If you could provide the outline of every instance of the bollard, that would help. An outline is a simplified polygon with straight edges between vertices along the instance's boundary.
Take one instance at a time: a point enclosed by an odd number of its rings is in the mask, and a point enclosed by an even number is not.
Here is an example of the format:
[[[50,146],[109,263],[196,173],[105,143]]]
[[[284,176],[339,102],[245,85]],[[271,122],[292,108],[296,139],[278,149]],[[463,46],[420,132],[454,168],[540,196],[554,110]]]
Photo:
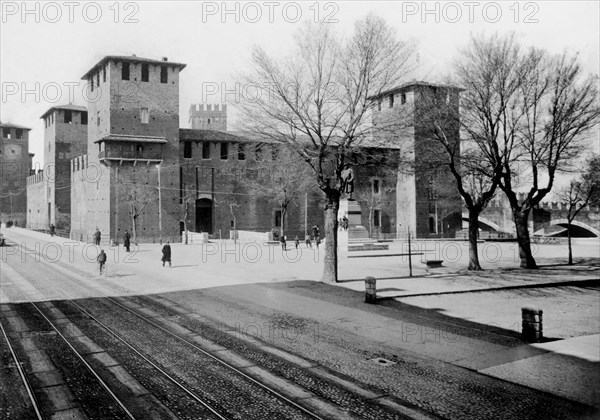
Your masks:
[[[543,322],[542,318],[543,310],[529,307],[522,307],[522,336],[525,342],[541,342],[543,337]]]
[[[376,304],[376,278],[370,276],[365,278],[365,302],[374,304],[375,302]]]

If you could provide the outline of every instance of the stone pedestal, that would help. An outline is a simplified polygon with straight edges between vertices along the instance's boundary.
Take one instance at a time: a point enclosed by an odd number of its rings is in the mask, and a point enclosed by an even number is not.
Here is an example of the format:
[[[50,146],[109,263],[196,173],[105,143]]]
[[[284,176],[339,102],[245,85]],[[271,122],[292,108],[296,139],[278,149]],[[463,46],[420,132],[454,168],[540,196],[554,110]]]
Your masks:
[[[368,229],[361,225],[361,220],[362,210],[357,201],[342,199],[340,201],[340,205],[338,213],[338,219],[342,219],[345,215],[348,219],[348,229],[346,230],[339,228],[338,231],[338,244],[340,249],[348,251],[348,244],[361,244],[367,242],[373,242],[369,237]]]
[[[376,295],[376,278],[370,276],[365,278],[365,302],[373,304],[376,303],[377,298]]]

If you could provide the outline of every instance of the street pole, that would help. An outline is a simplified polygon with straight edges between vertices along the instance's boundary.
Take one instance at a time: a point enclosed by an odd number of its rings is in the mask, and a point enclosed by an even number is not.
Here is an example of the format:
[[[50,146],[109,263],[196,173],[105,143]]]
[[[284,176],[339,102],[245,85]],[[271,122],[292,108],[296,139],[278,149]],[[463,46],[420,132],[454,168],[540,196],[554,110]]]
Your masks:
[[[158,175],[158,205],[159,209],[158,214],[159,230],[160,244],[162,244],[162,213],[161,182],[161,165],[159,164],[157,165]]]
[[[411,245],[411,241],[410,228],[408,230],[408,245],[409,263],[409,276],[412,277],[412,261],[411,257],[412,257]]]
[[[309,234],[308,233],[308,193],[305,193],[305,235]]]

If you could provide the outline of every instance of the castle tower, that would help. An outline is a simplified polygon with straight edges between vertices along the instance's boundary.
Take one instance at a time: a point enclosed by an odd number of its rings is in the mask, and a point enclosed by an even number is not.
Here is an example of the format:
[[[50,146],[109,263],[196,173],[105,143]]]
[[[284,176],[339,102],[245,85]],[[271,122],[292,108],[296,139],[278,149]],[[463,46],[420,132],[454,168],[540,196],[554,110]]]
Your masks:
[[[87,134],[88,116],[86,107],[69,104],[60,106],[51,107],[41,117],[44,121],[44,168],[38,176],[32,175],[28,182],[28,229],[47,229],[52,223],[58,229],[70,230],[71,196],[71,171],[70,163],[71,159],[87,152]]]
[[[16,223],[20,226],[25,226],[26,221],[27,201],[26,185],[31,166],[31,156],[34,155],[28,153],[29,145],[28,133],[32,129],[14,124],[0,122],[0,221],[4,222],[12,221]]]
[[[158,241],[163,238],[179,235],[179,200],[177,188],[179,184],[179,73],[186,64],[171,62],[165,57],[161,61],[134,56],[105,56],[81,78],[88,81],[89,114],[87,159],[73,160],[74,172],[82,172],[73,177],[79,184],[72,195],[72,200],[78,207],[78,220],[72,222],[72,233],[75,238],[93,234],[97,226],[100,230],[103,238],[109,238],[114,242],[120,241],[126,229],[131,232],[135,228],[138,241]]]
[[[227,104],[192,104],[189,111],[189,120],[191,129],[207,129],[227,131]]]
[[[446,161],[446,153],[438,142],[427,135],[427,116],[433,103],[432,98],[443,99],[449,112],[459,114],[459,88],[422,82],[412,82],[382,93],[375,98],[377,104],[372,111],[373,125],[381,128],[387,141],[395,142],[400,145],[404,160],[409,160],[414,166],[414,172],[399,171],[396,187],[397,232],[399,237],[403,237],[409,231],[418,237],[452,237],[462,226],[462,200],[455,185],[455,178],[446,167],[439,165],[439,161]],[[460,141],[458,124],[449,124],[444,128],[452,143]]]

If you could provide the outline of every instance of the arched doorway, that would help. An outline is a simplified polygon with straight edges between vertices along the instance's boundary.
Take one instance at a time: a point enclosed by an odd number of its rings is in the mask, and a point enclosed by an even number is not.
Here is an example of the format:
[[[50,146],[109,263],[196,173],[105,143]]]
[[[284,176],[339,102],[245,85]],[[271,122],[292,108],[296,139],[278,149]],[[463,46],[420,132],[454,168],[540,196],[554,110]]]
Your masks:
[[[206,232],[213,235],[213,225],[212,221],[213,217],[213,203],[211,199],[204,198],[196,200],[196,232]]]

